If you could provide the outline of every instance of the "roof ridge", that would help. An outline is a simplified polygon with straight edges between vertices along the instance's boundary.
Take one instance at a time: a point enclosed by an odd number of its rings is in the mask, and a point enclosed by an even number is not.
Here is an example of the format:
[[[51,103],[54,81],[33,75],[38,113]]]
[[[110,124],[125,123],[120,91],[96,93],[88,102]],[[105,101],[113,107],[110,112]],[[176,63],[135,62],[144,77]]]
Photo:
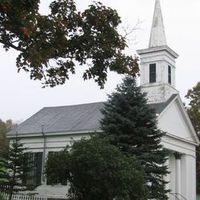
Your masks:
[[[86,103],[74,104],[59,106],[47,106],[46,108],[46,106],[41,109],[50,108],[56,108],[69,107],[73,107],[86,105],[97,104],[104,103],[107,101],[97,101],[99,102],[94,102],[88,103],[90,102]]]

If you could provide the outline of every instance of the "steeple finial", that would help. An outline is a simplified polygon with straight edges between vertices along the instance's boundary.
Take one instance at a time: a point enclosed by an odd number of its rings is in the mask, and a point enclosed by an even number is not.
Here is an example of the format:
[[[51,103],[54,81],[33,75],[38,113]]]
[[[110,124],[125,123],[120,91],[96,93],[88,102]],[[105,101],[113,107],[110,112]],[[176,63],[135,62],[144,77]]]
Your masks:
[[[164,27],[162,13],[161,11],[160,0],[156,0],[155,5],[153,20],[151,31],[150,39],[149,44],[149,48],[151,47],[155,47],[167,45],[166,37]]]

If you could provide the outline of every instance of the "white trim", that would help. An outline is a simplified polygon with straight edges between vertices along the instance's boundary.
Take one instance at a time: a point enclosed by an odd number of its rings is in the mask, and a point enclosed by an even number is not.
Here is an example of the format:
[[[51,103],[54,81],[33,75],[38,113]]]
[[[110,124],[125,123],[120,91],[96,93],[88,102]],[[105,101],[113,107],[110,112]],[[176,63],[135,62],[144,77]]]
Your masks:
[[[190,119],[184,107],[179,95],[178,94],[178,98],[179,104],[181,108],[181,110],[186,121],[192,133],[194,138],[196,141],[196,145],[199,145],[200,143],[199,139],[194,128]]]
[[[191,141],[192,140],[186,140],[188,139],[177,136],[174,135],[169,133],[166,133],[166,137],[167,136],[174,139],[187,143],[189,143],[193,145],[196,145],[196,143]]]
[[[176,147],[180,149],[182,149],[183,147],[180,145],[175,144],[171,142],[164,140],[162,140],[161,143],[165,149],[169,150],[171,152],[175,152],[184,153],[180,150],[176,150],[176,151],[167,147],[165,147],[165,144],[168,144],[174,147]],[[196,156],[194,155],[196,152],[196,151],[189,148],[186,148],[184,147],[184,150],[187,150],[187,154],[185,151],[184,154],[192,157],[196,159]],[[194,154],[191,154],[192,153]]]
[[[194,142],[188,140],[180,137],[174,136],[168,133],[166,134],[169,135],[171,137],[173,137],[183,141],[186,142],[193,144],[197,146],[200,144],[200,142],[194,129],[190,119],[189,118],[188,114],[186,112],[182,102],[180,98],[180,96],[178,93],[177,95],[164,109],[160,114],[158,117],[158,120],[163,116],[165,112],[169,109],[173,102],[177,101],[178,104],[180,108],[180,110],[191,133],[192,133],[192,137],[194,140]]]
[[[85,134],[98,133],[103,132],[103,131],[99,129],[97,130],[90,130],[80,131],[64,132],[49,132],[51,133],[46,132],[45,135],[48,136],[56,136],[69,135],[67,136],[72,135],[81,135]],[[43,137],[42,134],[43,133],[28,133],[24,134],[20,134],[22,135],[19,134],[17,137],[21,138],[34,137]],[[11,139],[13,138],[16,138],[16,135],[9,135],[6,137]]]

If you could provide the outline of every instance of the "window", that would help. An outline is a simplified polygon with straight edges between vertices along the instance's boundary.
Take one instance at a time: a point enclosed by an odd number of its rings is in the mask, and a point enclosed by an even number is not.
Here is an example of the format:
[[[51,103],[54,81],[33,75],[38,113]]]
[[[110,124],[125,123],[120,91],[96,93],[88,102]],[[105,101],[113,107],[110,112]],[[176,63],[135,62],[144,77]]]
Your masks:
[[[29,169],[26,176],[26,180],[24,180],[24,181],[26,185],[35,187],[36,186],[41,185],[42,168],[42,157],[43,153],[41,152],[38,152],[34,153],[26,153],[27,161],[28,159]]]
[[[150,64],[149,69],[149,79],[150,83],[155,83],[156,81],[156,64]]]
[[[168,83],[171,84],[171,66],[168,66]]]

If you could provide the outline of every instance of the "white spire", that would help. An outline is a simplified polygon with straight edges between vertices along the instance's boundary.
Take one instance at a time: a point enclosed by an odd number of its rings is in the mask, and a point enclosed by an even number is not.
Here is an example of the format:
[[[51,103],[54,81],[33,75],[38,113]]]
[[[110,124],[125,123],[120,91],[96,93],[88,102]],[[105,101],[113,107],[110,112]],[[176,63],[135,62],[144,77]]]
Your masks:
[[[155,5],[153,20],[151,31],[150,39],[149,44],[149,48],[151,47],[155,47],[167,45],[166,37],[164,27],[162,14],[161,10],[160,1],[158,0],[156,0]]]

